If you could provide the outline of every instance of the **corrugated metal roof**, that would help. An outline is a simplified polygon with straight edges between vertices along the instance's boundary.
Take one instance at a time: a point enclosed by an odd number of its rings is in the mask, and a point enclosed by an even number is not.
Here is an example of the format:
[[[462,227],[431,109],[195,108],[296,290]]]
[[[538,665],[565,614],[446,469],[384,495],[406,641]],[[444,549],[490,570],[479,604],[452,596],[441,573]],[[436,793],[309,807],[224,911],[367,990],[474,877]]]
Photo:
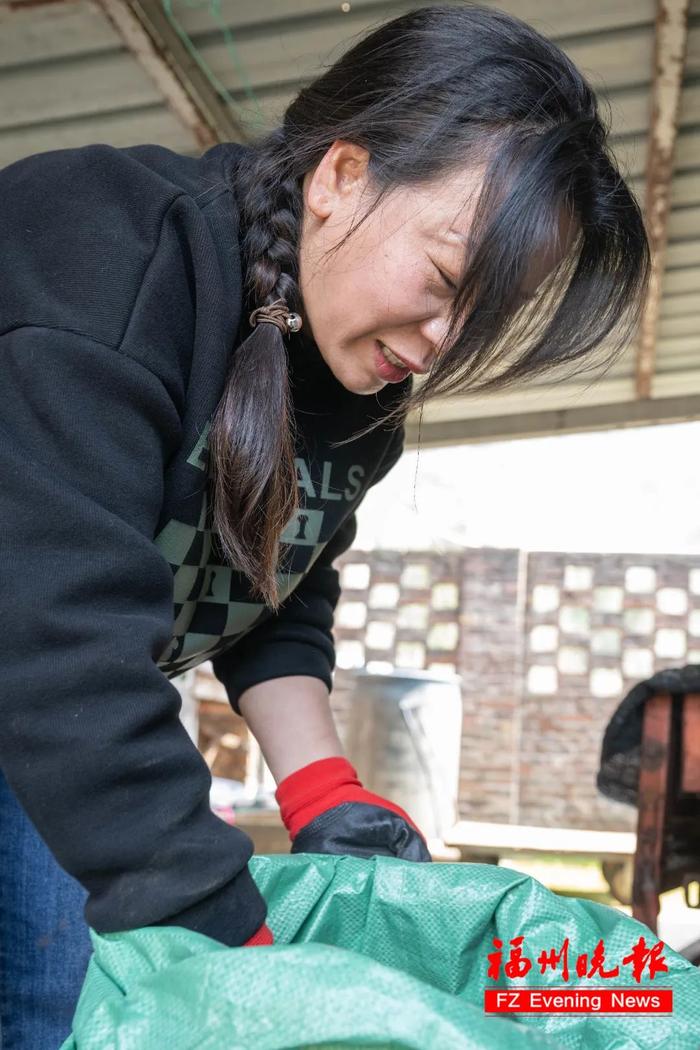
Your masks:
[[[700,0],[691,0],[686,63],[680,107],[653,391],[654,403],[639,404],[635,391],[633,346],[597,384],[541,381],[513,393],[485,398],[457,397],[425,405],[422,442],[465,439],[650,419],[672,412],[679,418],[700,417]],[[193,156],[202,151],[189,127],[171,110],[159,89],[98,5],[86,0],[10,0],[0,7],[0,166],[31,153],[101,141],[121,146],[154,141]],[[419,4],[373,0],[223,0],[217,5],[190,5],[173,0],[172,11],[194,49],[229,96],[235,117],[250,132],[261,111],[267,124],[275,123],[298,88],[338,55],[357,33]],[[656,11],[652,0],[503,0],[492,5],[522,18],[561,45],[611,107],[612,144],[627,180],[643,205]],[[155,0],[140,0],[145,9],[163,9]]]
[[[21,157],[51,149],[75,147],[102,141],[120,147],[146,142],[159,142],[175,151],[188,152],[195,150],[191,135],[168,108],[159,92],[99,9],[87,0],[73,0],[38,6],[24,4],[13,8],[0,6],[0,165],[4,166]]]

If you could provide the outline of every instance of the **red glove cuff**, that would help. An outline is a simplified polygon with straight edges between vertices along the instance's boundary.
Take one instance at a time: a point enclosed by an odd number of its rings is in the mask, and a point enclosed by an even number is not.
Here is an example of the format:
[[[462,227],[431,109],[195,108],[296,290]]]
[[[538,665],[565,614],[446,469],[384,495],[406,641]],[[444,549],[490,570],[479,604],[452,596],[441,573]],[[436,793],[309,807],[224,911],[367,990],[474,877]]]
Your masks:
[[[356,770],[346,758],[337,756],[318,760],[303,767],[282,780],[274,795],[280,807],[281,816],[292,841],[301,829],[322,813],[345,802],[362,802],[384,807],[399,815],[423,837],[420,831],[402,808],[387,800],[365,790],[358,778]]]
[[[243,946],[273,945],[274,939],[272,932],[264,922],[263,924],[258,930]]]

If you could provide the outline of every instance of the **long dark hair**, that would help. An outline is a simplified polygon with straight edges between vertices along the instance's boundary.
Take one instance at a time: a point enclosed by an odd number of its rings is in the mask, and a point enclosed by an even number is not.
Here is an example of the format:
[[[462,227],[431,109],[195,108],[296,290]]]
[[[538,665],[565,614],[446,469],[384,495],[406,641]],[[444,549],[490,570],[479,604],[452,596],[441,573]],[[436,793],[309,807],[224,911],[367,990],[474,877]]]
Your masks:
[[[352,142],[368,150],[371,205],[333,251],[337,250],[388,193],[401,186],[424,184],[477,163],[486,165],[466,255],[466,267],[453,300],[448,336],[418,392],[411,392],[391,411],[348,441],[390,421],[400,427],[409,412],[429,398],[459,391],[492,391],[560,366],[579,371],[593,359],[609,361],[634,337],[649,280],[650,253],[640,206],[624,181],[606,142],[610,121],[602,119],[593,90],[563,51],[521,20],[496,10],[462,3],[421,8],[382,25],[362,39],[298,95],[285,112],[282,125],[256,142],[252,160],[237,176],[237,192],[242,203],[247,275],[246,310],[284,298],[292,311],[300,311],[297,250],[302,214],[302,181],[336,139]],[[238,348],[212,428],[210,461],[214,482],[214,524],[224,554],[249,577],[257,595],[275,610],[279,604],[275,572],[283,529],[298,506],[293,414],[283,334],[272,324],[260,324]],[[533,251],[555,243],[562,207],[576,220],[577,235],[571,249],[543,282],[533,302],[523,308],[518,292]]]

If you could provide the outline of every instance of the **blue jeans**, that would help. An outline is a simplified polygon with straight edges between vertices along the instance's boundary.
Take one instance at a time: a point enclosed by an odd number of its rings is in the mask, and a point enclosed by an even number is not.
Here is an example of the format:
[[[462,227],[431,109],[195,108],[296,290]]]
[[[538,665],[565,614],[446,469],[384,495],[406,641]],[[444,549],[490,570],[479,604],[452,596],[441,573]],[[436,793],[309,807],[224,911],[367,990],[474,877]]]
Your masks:
[[[0,1047],[4,1050],[57,1050],[71,1032],[71,1023],[92,949],[83,909],[87,894],[81,885],[60,867],[23,810],[0,771]]]

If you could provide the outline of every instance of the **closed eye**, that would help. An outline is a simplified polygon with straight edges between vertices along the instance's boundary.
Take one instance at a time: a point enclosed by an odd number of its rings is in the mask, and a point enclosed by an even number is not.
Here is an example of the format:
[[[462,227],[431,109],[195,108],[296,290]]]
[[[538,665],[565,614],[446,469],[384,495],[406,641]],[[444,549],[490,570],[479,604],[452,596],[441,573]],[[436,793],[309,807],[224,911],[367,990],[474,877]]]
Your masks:
[[[453,281],[438,267],[435,267],[441,278],[443,282],[452,293],[454,293],[457,291],[457,287]]]

